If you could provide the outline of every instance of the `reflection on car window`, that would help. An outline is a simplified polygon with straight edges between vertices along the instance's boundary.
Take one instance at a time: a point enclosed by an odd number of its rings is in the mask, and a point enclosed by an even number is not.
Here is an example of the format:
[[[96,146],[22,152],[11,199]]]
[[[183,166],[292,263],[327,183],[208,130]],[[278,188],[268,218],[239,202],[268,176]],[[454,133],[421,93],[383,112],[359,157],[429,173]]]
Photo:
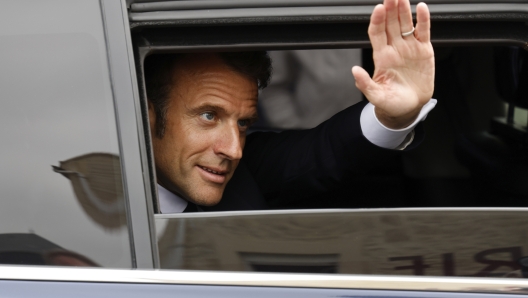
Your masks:
[[[528,269],[522,264],[528,248],[523,238],[527,231],[528,223],[525,211],[463,210],[413,210],[391,209],[379,210],[373,209],[330,211],[320,210],[316,213],[301,211],[286,213],[237,214],[202,217],[160,216],[156,220],[161,267],[167,269],[210,270],[233,271],[327,273],[393,275],[489,277],[503,277],[524,278]]]
[[[100,8],[98,0],[75,3],[68,1],[55,1],[55,4],[12,2],[9,9],[24,11],[2,17],[2,22],[10,23],[0,28],[0,45],[2,49],[0,77],[0,95],[3,104],[0,110],[0,134],[2,141],[0,152],[0,189],[2,197],[0,211],[0,264],[91,266],[130,268],[132,264],[126,219],[118,144]],[[24,21],[25,16],[32,16],[31,22]]]

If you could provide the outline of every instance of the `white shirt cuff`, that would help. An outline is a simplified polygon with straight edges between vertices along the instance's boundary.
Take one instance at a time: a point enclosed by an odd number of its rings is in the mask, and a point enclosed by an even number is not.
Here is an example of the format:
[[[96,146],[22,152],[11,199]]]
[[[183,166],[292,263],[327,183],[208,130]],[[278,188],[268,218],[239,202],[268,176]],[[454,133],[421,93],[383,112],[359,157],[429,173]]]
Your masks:
[[[405,128],[401,129],[390,129],[383,125],[377,118],[375,114],[374,107],[370,102],[363,109],[360,118],[360,123],[363,134],[371,143],[380,147],[390,149],[398,149],[402,150],[410,144],[414,136],[414,133],[410,134],[414,129],[414,128],[419,122],[424,120],[429,112],[435,107],[437,100],[435,99],[430,99],[430,101],[423,106],[416,120],[412,124]]]

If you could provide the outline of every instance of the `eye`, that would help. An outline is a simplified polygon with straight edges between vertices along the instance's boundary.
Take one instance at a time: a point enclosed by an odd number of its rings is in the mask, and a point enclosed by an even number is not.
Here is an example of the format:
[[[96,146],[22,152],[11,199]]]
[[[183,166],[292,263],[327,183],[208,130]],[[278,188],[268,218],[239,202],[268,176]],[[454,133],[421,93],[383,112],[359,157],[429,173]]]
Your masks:
[[[247,120],[238,120],[238,125],[243,128],[247,128],[249,125],[249,121]]]
[[[210,112],[203,112],[205,113],[201,113],[200,116],[203,119],[207,121],[212,121],[216,118],[215,117],[214,113]]]

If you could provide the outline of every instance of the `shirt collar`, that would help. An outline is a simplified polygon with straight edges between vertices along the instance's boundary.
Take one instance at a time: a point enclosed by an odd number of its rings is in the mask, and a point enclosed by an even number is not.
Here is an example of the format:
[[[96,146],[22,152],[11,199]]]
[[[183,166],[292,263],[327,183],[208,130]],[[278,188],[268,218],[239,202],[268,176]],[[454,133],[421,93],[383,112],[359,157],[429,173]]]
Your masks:
[[[188,202],[182,198],[166,189],[157,183],[158,197],[160,206],[160,213],[164,214],[177,213],[182,213],[187,206]]]

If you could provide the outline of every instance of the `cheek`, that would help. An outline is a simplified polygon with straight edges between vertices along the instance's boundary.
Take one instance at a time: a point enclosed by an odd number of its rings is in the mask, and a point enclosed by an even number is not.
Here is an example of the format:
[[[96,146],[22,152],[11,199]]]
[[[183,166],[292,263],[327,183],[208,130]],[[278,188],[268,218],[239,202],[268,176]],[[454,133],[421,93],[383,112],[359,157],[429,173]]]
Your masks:
[[[153,137],[153,141],[154,153],[156,161],[159,161],[159,166],[163,166],[167,164],[171,164],[180,157],[182,150],[186,149],[182,145],[188,143],[185,139],[185,133],[183,132],[179,123],[174,123],[168,122],[166,127],[164,136],[160,139],[156,137]]]
[[[173,145],[174,143],[170,135],[165,134],[162,139],[155,138],[153,142],[153,150],[156,167],[160,169],[164,169],[168,167],[174,163],[175,157],[179,155],[177,147]]]
[[[181,131],[175,139],[174,145],[180,147],[181,158],[185,159],[193,155],[205,152],[212,147],[215,142],[215,137],[216,135],[214,129],[206,130],[208,129],[203,129],[194,125],[189,125]]]

